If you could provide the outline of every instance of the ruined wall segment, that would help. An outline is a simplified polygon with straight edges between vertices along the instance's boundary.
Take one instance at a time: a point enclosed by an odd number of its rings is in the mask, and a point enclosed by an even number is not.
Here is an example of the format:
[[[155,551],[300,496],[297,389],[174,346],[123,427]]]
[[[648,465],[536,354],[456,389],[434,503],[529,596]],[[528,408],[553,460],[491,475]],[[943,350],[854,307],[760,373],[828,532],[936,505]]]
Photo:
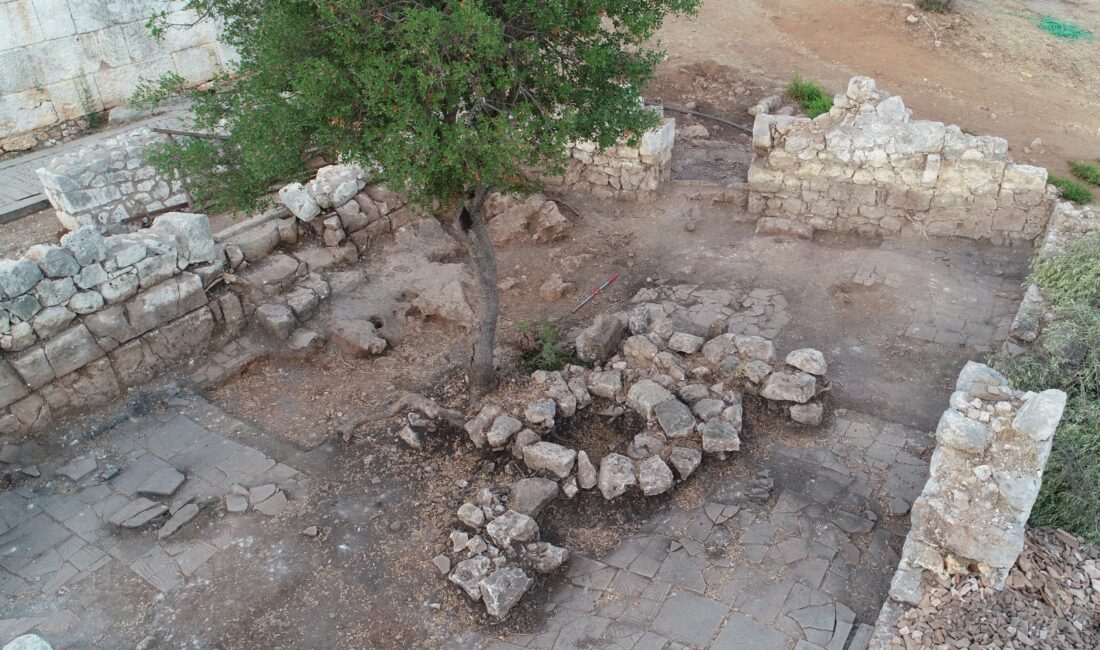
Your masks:
[[[130,387],[146,382],[168,365],[206,346],[216,321],[209,305],[204,283],[221,267],[208,218],[201,214],[169,213],[157,218],[152,227],[137,232],[104,237],[95,228],[85,227],[63,236],[59,245],[33,245],[21,259],[0,261],[0,435],[39,431],[63,415],[109,402]]]
[[[814,119],[758,114],[754,126],[753,143],[755,156],[749,170],[749,211],[759,216],[767,230],[786,230],[806,236],[817,230],[858,233],[867,236],[954,236],[1004,243],[1033,240],[1042,235],[1055,201],[1055,191],[1047,185],[1047,170],[1010,161],[1007,142],[997,137],[967,135],[958,126],[913,119],[901,99],[878,90],[872,78],[854,77],[845,93],[837,96],[833,110]]]
[[[163,40],[155,40],[145,25],[154,12],[167,11],[169,24],[190,25],[198,18],[178,0],[128,0],[122,3],[105,0],[7,0],[0,2],[0,153],[20,151],[66,139],[88,125],[85,116],[125,104],[142,78],[153,79],[171,71],[196,84],[212,79],[217,68],[235,58],[235,53],[217,42],[218,27],[211,19],[200,22],[192,28],[169,28]]]
[[[89,225],[104,233],[117,233],[136,228],[127,224],[127,220],[146,213],[173,207],[177,209],[189,200],[182,183],[159,172],[147,159],[148,146],[165,141],[165,137],[146,128],[140,128],[52,159],[46,166],[36,171],[46,195],[63,227],[70,231]]]
[[[656,191],[661,183],[671,178],[671,163],[672,151],[675,140],[676,122],[674,118],[664,118],[660,125],[642,135],[637,146],[631,146],[624,141],[601,152],[595,143],[587,142],[576,143],[570,146],[568,163],[565,173],[559,177],[542,179],[548,185],[566,186],[570,190],[592,194],[600,198],[614,198],[634,201]]]
[[[1068,396],[1058,389],[1029,394],[1014,390],[1000,373],[982,364],[970,361],[960,374],[948,408],[943,415],[936,430],[936,446],[930,464],[930,478],[912,508],[911,527],[903,549],[900,564],[891,585],[890,597],[901,603],[920,604],[924,570],[941,577],[976,572],[1000,588],[1024,547],[1026,523],[1040,489],[1043,473]]]

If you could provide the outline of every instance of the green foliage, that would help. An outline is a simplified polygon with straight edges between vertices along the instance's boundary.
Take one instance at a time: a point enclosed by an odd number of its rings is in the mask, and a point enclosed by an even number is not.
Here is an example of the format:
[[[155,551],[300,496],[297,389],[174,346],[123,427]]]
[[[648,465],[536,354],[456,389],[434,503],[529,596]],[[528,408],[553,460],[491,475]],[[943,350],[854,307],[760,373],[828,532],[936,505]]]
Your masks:
[[[1055,323],[1047,329],[1042,339],[1020,356],[1001,364],[1013,385],[1020,390],[1041,390],[1056,388],[1066,391],[1069,397],[1065,413],[1054,439],[1053,452],[1047,465],[1040,494],[1031,514],[1031,525],[1059,527],[1092,539],[1100,538],[1100,431],[1100,233],[1095,233],[1076,242],[1065,254],[1039,262],[1029,280],[1041,287],[1056,317]]]
[[[230,90],[193,96],[194,129],[224,133],[227,140],[193,139],[167,145],[157,164],[172,162],[190,178],[196,197],[222,209],[247,209],[276,182],[308,177],[305,161],[313,155],[353,162],[376,170],[375,180],[403,190],[422,205],[436,200],[450,206],[478,186],[507,191],[525,189],[522,171],[535,165],[551,171],[564,168],[567,142],[588,139],[608,148],[623,136],[633,139],[658,122],[659,115],[644,108],[638,98],[663,53],[645,46],[669,12],[694,12],[700,0],[282,0],[189,0],[188,7],[223,24],[223,39],[241,54]]]
[[[1061,198],[1080,204],[1089,204],[1094,200],[1094,196],[1089,189],[1080,183],[1068,178],[1058,176],[1051,174],[1048,178],[1048,182],[1058,188]]]
[[[539,370],[553,371],[560,370],[573,361],[572,357],[566,350],[562,342],[562,338],[556,324],[548,321],[537,325],[527,322],[521,322],[517,324],[517,329],[522,335],[520,354],[520,365],[523,372],[529,374]]]
[[[1073,174],[1079,179],[1085,182],[1093,185],[1100,186],[1100,167],[1089,163],[1073,161],[1069,161],[1069,166]]]
[[[917,5],[923,10],[941,13],[951,12],[953,9],[954,0],[917,0]]]
[[[130,99],[130,104],[140,110],[147,110],[155,107],[167,99],[183,92],[186,84],[186,79],[175,72],[170,72],[155,80],[141,79]]]
[[[800,105],[809,117],[813,118],[828,112],[833,106],[833,100],[824,90],[821,86],[814,82],[803,79],[800,75],[795,75],[784,91],[794,101]]]

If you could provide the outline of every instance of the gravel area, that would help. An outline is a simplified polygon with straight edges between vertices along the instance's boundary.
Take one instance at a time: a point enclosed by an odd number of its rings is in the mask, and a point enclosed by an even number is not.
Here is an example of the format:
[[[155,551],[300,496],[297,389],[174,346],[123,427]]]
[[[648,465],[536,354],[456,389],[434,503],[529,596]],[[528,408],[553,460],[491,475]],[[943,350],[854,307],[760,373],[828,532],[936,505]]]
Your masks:
[[[1029,531],[1025,548],[1009,576],[1004,591],[997,591],[973,576],[947,583],[935,584],[927,588],[921,604],[905,612],[896,623],[890,648],[933,648],[937,649],[968,648],[1020,649],[1025,648],[1100,648],[1100,548],[1062,530],[1037,529]]]
[[[32,245],[40,243],[52,243],[57,241],[62,233],[62,228],[51,208],[21,218],[11,223],[0,226],[0,257],[7,258],[13,258],[18,257]]]

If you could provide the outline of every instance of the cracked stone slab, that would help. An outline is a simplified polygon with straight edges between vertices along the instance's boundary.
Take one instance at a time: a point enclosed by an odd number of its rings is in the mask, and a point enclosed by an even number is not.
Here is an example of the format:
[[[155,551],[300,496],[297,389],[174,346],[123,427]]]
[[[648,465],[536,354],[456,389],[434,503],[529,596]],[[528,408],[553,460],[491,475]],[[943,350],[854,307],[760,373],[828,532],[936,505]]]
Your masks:
[[[169,496],[174,493],[185,480],[185,475],[174,468],[168,467],[164,467],[157,470],[138,487],[137,493],[153,496]]]
[[[86,455],[72,461],[59,469],[57,473],[68,478],[74,482],[79,480],[97,468],[97,463],[94,457],[90,455]]]
[[[162,515],[167,511],[167,506],[142,497],[132,501],[111,515],[107,521],[111,524],[125,528],[137,528]]]

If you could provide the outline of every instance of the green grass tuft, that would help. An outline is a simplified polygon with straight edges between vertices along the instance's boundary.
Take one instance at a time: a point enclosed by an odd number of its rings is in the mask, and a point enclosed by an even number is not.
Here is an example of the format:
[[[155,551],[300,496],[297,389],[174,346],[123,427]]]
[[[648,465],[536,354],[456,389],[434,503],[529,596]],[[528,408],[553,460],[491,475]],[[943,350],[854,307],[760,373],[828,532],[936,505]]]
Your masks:
[[[800,75],[795,75],[784,91],[794,101],[800,105],[809,117],[813,118],[828,112],[833,106],[833,100],[824,90],[821,86],[814,82],[803,79]]]
[[[562,342],[562,338],[556,324],[549,322],[534,324],[527,322],[520,322],[516,325],[523,338],[520,348],[520,366],[525,373],[530,374],[537,370],[554,371],[562,369],[575,359],[567,352]]]
[[[923,10],[941,13],[952,12],[954,0],[918,0],[917,5]]]
[[[1040,286],[1055,316],[1055,323],[1048,327],[1041,340],[1020,356],[1000,364],[1015,388],[1035,391],[1056,388],[1066,391],[1069,397],[1064,415],[1054,439],[1053,451],[1045,470],[1041,492],[1031,514],[1030,525],[1059,527],[1090,539],[1100,539],[1100,459],[1100,233],[1094,233],[1079,240],[1063,255],[1042,260],[1036,266],[1029,280]]]
[[[1095,165],[1083,162],[1069,161],[1069,166],[1074,176],[1083,181],[1092,185],[1100,186],[1100,167]]]
[[[1054,175],[1048,176],[1048,182],[1058,188],[1061,198],[1080,204],[1088,204],[1093,202],[1094,196],[1088,188],[1081,184],[1071,179]]]

